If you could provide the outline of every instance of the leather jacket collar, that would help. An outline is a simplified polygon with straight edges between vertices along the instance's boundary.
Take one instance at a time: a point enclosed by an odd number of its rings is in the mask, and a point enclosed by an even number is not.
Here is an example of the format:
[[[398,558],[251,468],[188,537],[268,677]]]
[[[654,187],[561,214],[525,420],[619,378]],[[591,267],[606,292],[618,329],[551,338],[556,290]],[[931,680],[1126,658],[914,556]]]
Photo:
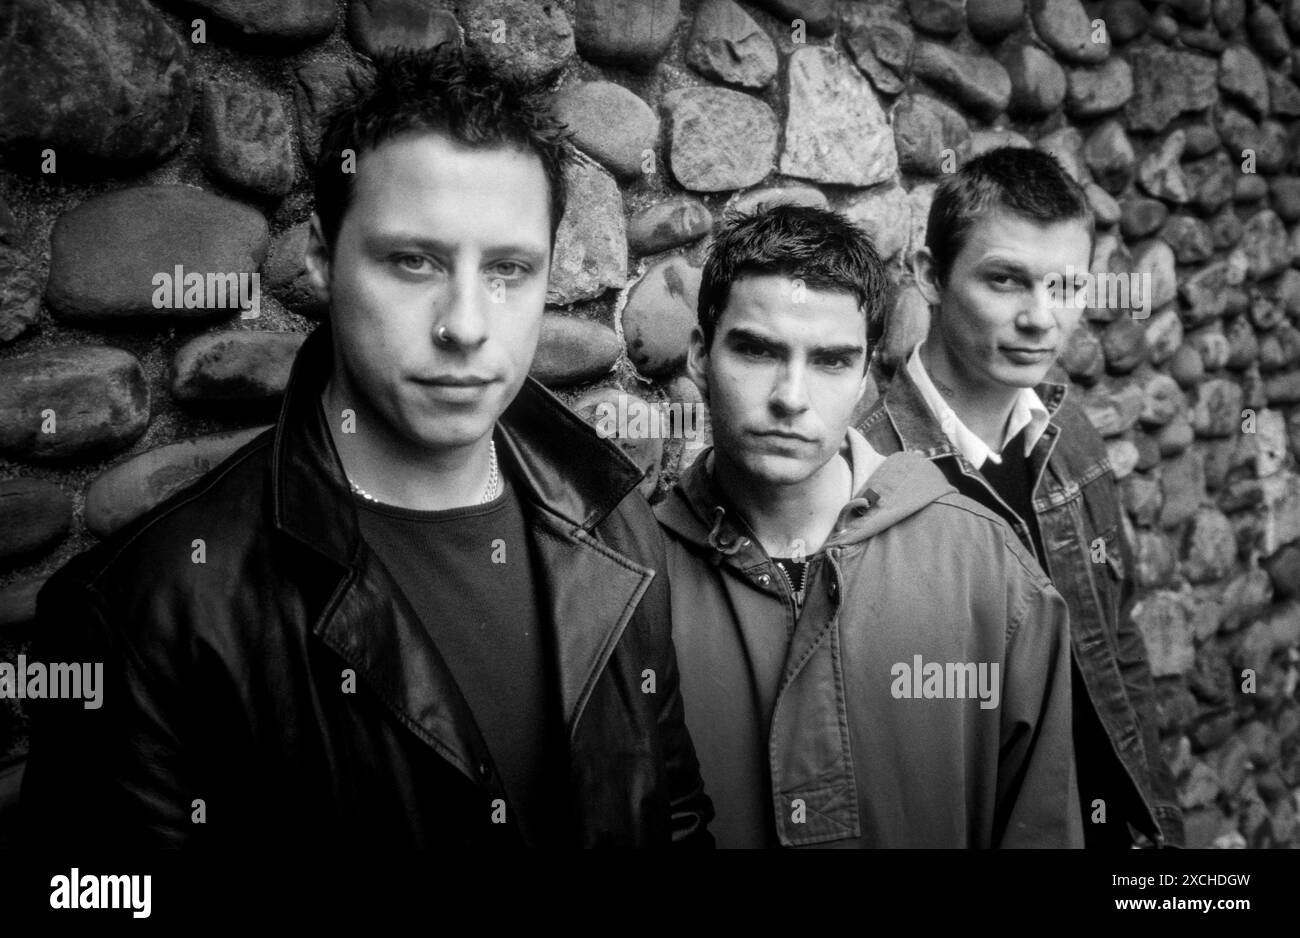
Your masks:
[[[326,322],[306,340],[293,367],[275,431],[272,460],[272,517],[276,527],[346,567],[356,563],[361,541],[357,517],[349,497],[346,477],[318,402],[332,368],[332,331]],[[502,456],[526,499],[588,533],[640,482],[641,473],[621,451],[589,433],[583,422],[531,376],[498,422],[505,448]]]

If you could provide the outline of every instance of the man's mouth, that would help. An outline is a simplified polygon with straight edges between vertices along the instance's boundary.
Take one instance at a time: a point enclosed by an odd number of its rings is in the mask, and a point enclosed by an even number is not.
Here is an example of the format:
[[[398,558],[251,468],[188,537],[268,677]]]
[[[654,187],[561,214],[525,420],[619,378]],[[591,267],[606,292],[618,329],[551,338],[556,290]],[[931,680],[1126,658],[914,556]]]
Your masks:
[[[442,374],[415,378],[416,383],[432,386],[445,387],[476,387],[492,383],[495,379],[487,376],[473,375]]]
[[[489,389],[497,383],[497,379],[477,374],[438,374],[412,378],[413,383],[422,389],[424,395],[431,400],[450,405],[464,406],[477,405],[483,401]]]
[[[1002,353],[1017,363],[1026,364],[1036,363],[1051,358],[1055,353],[1055,348],[1017,347],[1002,347]]]
[[[772,430],[770,431],[755,431],[754,435],[759,437],[766,438],[786,440],[793,442],[811,443],[813,441],[803,436],[787,431]]]

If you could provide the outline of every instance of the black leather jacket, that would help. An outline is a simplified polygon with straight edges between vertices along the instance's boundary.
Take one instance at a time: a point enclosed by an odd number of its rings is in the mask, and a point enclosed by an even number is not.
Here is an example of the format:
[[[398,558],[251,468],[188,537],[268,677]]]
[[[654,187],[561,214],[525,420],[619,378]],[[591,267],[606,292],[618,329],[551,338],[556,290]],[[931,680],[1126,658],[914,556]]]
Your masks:
[[[479,729],[428,633],[361,536],[345,478],[317,400],[330,368],[329,326],[321,326],[301,349],[277,424],[191,487],[59,570],[39,595],[37,657],[48,661],[105,661],[103,707],[89,711],[79,701],[33,702],[32,748],[23,788],[23,820],[42,845],[66,841],[135,845],[446,847],[521,843],[511,812],[494,824],[494,801],[507,797]],[[634,489],[640,476],[629,461],[530,378],[500,422],[501,460],[518,485],[540,567],[545,618],[555,630],[556,670],[569,744],[569,803],[553,806],[569,816],[574,846],[712,844],[706,825],[713,815],[684,722],[673,645],[661,533],[648,507]],[[355,693],[344,692],[346,668],[355,672]]]

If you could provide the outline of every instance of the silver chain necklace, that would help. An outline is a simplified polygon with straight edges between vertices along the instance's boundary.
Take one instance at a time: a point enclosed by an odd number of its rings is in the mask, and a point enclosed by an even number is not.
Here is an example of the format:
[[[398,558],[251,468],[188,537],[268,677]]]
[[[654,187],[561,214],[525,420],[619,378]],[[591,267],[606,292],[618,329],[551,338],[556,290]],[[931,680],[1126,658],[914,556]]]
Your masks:
[[[495,440],[490,440],[489,473],[484,492],[478,504],[485,504],[497,498],[501,490],[501,478],[495,445]],[[351,491],[366,500],[381,505],[381,501],[364,490],[349,478],[349,484]]]

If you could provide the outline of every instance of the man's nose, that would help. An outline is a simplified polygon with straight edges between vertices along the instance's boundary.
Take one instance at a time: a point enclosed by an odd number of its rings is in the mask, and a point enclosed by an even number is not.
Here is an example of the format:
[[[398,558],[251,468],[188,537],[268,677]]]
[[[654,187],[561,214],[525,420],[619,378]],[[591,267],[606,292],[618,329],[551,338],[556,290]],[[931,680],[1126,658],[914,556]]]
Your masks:
[[[777,380],[770,397],[770,402],[774,409],[785,415],[801,413],[808,408],[809,404],[806,383],[806,371],[800,362],[788,363],[780,369]]]
[[[448,288],[436,302],[434,322],[434,341],[441,345],[472,348],[482,344],[487,338],[487,314],[491,298],[490,284],[484,283],[483,279],[475,274],[457,275],[449,279]]]
[[[1016,319],[1016,323],[1019,328],[1026,331],[1043,332],[1049,331],[1056,323],[1056,314],[1058,310],[1058,299],[1054,297],[1051,288],[1045,283],[1038,283],[1026,295]]]

